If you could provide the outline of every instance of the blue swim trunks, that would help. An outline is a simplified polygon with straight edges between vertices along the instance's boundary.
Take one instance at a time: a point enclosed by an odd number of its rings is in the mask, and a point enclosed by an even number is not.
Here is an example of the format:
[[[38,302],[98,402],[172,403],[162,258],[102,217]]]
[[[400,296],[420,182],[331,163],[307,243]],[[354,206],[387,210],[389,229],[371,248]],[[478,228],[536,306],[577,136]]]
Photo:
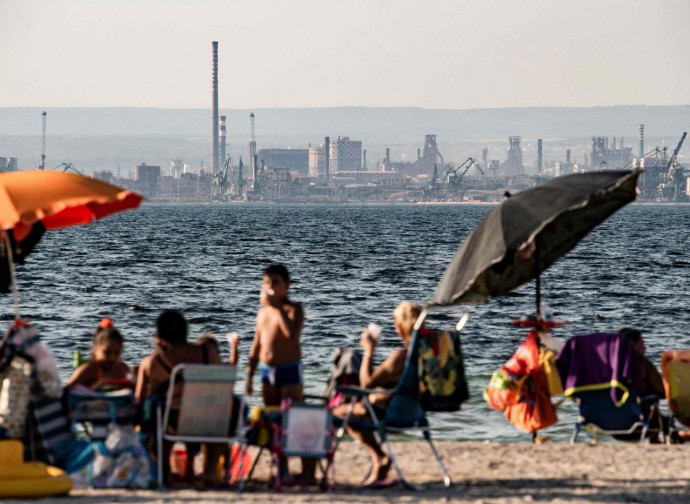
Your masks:
[[[297,385],[302,383],[302,364],[300,360],[275,366],[270,366],[263,363],[259,363],[259,370],[262,383],[267,383],[274,386],[283,387]]]

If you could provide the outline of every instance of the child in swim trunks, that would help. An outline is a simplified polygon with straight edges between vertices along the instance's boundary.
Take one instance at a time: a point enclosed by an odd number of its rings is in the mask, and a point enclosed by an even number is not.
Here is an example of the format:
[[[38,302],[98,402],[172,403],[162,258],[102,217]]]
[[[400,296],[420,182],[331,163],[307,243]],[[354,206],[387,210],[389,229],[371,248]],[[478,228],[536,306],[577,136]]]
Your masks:
[[[272,264],[263,271],[262,293],[260,299],[261,306],[257,314],[255,337],[249,353],[249,363],[247,369],[247,395],[253,395],[253,376],[258,366],[261,379],[263,400],[266,406],[278,406],[284,398],[297,402],[304,401],[300,341],[304,318],[302,306],[289,300],[288,293],[290,278],[287,268],[280,264]],[[300,478],[306,483],[313,482],[315,462],[313,459],[302,459],[303,472]]]
[[[95,390],[105,390],[127,386],[132,386],[127,365],[120,361],[123,349],[124,340],[121,334],[114,326],[110,318],[103,318],[93,334],[93,354],[91,359],[77,368],[65,387],[72,387],[76,385],[82,385]]]

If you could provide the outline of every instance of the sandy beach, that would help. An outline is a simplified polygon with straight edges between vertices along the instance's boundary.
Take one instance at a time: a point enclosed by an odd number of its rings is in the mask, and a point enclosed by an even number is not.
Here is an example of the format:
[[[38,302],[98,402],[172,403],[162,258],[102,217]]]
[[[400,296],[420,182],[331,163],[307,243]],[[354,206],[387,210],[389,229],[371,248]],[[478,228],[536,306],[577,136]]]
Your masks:
[[[574,445],[563,443],[547,443],[540,445],[524,443],[458,442],[448,441],[437,443],[454,482],[450,490],[443,487],[440,473],[426,444],[421,442],[394,443],[394,449],[399,455],[403,469],[411,482],[427,485],[427,490],[417,493],[404,490],[399,486],[382,490],[363,490],[358,486],[368,466],[368,459],[363,449],[352,442],[343,443],[336,456],[336,489],[327,493],[309,489],[287,489],[280,494],[266,488],[270,458],[264,455],[256,471],[254,480],[245,492],[239,494],[233,489],[218,491],[176,490],[163,492],[157,491],[102,490],[76,489],[67,497],[42,500],[48,503],[101,503],[112,502],[135,503],[185,503],[194,502],[211,504],[231,500],[235,502],[273,502],[277,503],[316,502],[350,503],[377,500],[399,503],[454,502],[490,503],[503,504],[541,500],[559,503],[571,502],[672,503],[690,502],[690,465],[688,461],[688,447],[683,445],[648,445],[609,443],[592,446],[585,442]]]

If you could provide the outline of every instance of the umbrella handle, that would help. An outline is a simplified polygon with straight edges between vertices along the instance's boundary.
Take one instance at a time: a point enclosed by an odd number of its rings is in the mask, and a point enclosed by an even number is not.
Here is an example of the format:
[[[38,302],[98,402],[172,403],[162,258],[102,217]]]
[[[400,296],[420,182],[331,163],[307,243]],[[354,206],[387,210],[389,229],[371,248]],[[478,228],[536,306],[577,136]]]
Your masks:
[[[16,281],[16,278],[13,260],[13,255],[12,244],[10,240],[8,231],[4,229],[2,231],[2,237],[6,245],[7,255],[9,266],[10,275],[12,287],[13,297],[15,316],[15,321],[20,321],[20,315],[18,293]]]

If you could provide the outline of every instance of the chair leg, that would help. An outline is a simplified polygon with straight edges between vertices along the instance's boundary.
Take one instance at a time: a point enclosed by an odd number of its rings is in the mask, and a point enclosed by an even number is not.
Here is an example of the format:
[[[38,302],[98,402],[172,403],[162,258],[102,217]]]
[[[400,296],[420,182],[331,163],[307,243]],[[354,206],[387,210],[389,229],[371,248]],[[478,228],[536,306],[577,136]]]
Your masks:
[[[440,467],[444,476],[444,487],[449,488],[452,484],[451,479],[443,462],[443,461],[432,440],[430,431],[424,431],[424,437],[429,444]]]
[[[160,406],[156,406],[156,437],[157,445],[156,449],[157,451],[157,455],[158,481],[160,489],[165,489],[165,486],[163,476],[163,446],[162,425],[161,410]]]

